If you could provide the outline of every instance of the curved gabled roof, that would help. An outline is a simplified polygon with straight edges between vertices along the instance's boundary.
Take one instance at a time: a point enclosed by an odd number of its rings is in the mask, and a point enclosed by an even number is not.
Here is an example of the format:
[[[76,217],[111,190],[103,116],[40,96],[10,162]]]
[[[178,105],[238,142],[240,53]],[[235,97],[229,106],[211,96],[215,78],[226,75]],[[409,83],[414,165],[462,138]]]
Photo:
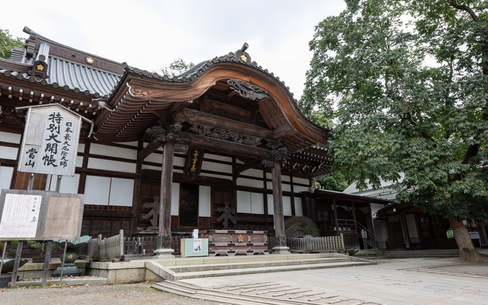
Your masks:
[[[271,131],[280,132],[280,138],[292,153],[316,144],[326,147],[328,130],[306,118],[299,108],[293,95],[282,81],[272,73],[253,62],[249,63],[238,59],[233,52],[229,54],[200,63],[184,73],[174,77],[162,75],[125,65],[125,71],[117,87],[109,99],[109,104],[113,111],[108,111],[101,115],[96,123],[98,137],[115,137],[122,141],[134,138],[143,132],[157,120],[156,113],[168,112],[176,104],[187,103],[200,97],[219,81],[233,79],[243,81],[263,89],[269,94],[269,98],[259,102],[259,110]]]

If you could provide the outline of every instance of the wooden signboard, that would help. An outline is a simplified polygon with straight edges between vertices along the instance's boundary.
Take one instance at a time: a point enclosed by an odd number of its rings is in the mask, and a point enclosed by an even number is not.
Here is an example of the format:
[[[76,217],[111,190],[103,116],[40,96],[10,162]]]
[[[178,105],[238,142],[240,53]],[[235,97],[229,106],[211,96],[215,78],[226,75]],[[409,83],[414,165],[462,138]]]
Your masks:
[[[52,240],[59,239],[74,240],[80,238],[84,199],[84,195],[39,191],[11,190],[2,190],[0,197],[0,240]]]
[[[18,170],[22,172],[73,176],[75,171],[75,164],[82,117],[68,109],[58,104],[29,107],[26,122],[19,160]]]
[[[193,149],[189,149],[186,161],[184,171],[185,169],[185,173],[189,174],[198,175],[200,172],[202,166],[204,155],[204,151],[200,150]]]

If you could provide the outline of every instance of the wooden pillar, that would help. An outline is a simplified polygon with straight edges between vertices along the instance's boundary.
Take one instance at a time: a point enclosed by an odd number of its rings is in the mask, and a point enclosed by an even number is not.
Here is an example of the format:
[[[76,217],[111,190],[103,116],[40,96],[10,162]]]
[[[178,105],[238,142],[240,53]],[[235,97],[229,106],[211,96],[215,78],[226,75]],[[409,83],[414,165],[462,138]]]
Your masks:
[[[163,147],[163,155],[161,177],[160,199],[159,216],[158,245],[156,246],[159,248],[154,251],[157,258],[166,257],[172,254],[173,250],[171,247],[171,208],[173,172],[174,145],[174,141],[170,141],[166,141]]]
[[[406,222],[405,214],[401,211],[397,210],[401,226],[403,238],[406,249],[410,249],[410,243],[408,229]]]
[[[275,236],[278,241],[278,245],[273,248],[273,253],[282,254],[289,253],[289,249],[286,244],[285,225],[284,219],[283,204],[282,188],[281,173],[281,163],[275,160],[272,172],[273,198],[274,216],[274,220]]]
[[[333,203],[334,220],[335,230],[336,236],[339,236],[339,224],[338,219],[337,208],[336,199],[334,198],[332,199]]]

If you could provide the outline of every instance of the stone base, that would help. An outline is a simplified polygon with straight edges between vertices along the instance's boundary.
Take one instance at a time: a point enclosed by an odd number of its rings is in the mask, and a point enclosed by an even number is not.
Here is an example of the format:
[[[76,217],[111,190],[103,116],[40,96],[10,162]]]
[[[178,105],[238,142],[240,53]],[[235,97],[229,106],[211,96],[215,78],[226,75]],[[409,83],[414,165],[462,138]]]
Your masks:
[[[290,254],[289,247],[283,246],[278,246],[273,248],[273,254]]]
[[[74,263],[66,263],[63,269],[62,265],[58,266],[57,269],[52,272],[51,277],[60,277],[62,272],[63,276],[79,276],[82,274]]]
[[[156,249],[154,252],[154,258],[159,259],[163,259],[174,258],[173,254],[174,250],[172,249]]]
[[[10,274],[2,274],[4,273],[0,274],[0,288],[4,288],[9,286],[8,285],[12,278],[12,275]]]

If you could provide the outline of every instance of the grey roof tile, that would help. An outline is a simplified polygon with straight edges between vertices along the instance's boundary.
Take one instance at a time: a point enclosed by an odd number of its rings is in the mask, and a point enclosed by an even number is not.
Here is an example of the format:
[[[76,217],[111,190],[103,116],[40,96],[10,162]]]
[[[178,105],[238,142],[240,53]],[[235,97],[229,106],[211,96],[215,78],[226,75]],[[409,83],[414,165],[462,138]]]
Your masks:
[[[93,95],[99,94],[101,96],[109,95],[119,80],[121,76],[100,70],[81,65],[54,57],[49,57],[48,62],[48,78],[47,80],[49,84],[57,83],[60,87],[67,86],[71,89],[77,88],[81,91],[87,91]]]

